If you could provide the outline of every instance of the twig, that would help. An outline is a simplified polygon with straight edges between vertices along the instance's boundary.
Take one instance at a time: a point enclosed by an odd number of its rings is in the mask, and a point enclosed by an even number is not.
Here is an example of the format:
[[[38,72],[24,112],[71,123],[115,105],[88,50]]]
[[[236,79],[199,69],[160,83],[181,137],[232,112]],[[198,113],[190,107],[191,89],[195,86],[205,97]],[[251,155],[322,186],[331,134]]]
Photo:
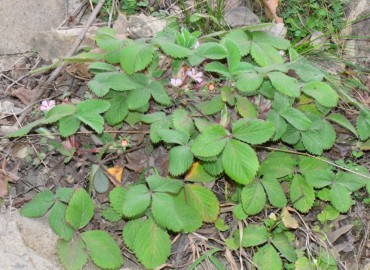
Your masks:
[[[69,19],[77,16],[81,11],[83,7],[87,4],[88,0],[84,0],[77,8],[73,10],[70,14],[57,28],[58,29],[64,25]]]
[[[94,21],[96,17],[103,5],[105,1],[106,0],[100,0],[93,11],[83,30],[81,32],[78,38],[73,45],[71,49],[64,58],[72,57],[75,52],[80,45],[86,34],[88,30]],[[31,101],[31,103],[32,103],[38,100],[44,93],[48,88],[48,84],[49,86],[59,75],[63,69],[64,67],[64,63],[61,65],[53,71],[47,81],[40,86],[39,86],[35,89],[36,93],[34,97]],[[23,112],[18,119],[18,122],[21,124],[26,116],[27,116],[31,109],[32,108],[29,108]],[[14,123],[14,127],[19,127],[18,123]]]
[[[112,23],[112,19],[114,11],[115,4],[115,0],[112,0],[112,5],[111,10],[109,16],[108,27],[110,28]]]

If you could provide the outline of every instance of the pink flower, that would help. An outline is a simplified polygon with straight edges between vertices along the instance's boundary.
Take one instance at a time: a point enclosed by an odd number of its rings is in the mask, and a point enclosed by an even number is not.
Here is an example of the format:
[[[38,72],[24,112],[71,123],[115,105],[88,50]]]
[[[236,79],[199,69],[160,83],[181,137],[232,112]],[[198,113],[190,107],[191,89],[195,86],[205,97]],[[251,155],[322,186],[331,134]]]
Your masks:
[[[182,85],[183,81],[181,79],[177,78],[172,78],[171,81],[170,80],[172,86],[178,87]]]
[[[196,41],[196,42],[193,47],[195,49],[199,47],[200,45],[199,41]]]
[[[198,74],[194,68],[191,68],[193,69],[187,71],[187,75],[197,82],[197,83],[201,83],[203,80],[202,78],[203,74],[202,72],[198,72]]]
[[[54,100],[50,100],[50,101],[45,100],[43,101],[42,102],[40,108],[41,111],[46,111],[44,112],[48,111],[56,105]]]

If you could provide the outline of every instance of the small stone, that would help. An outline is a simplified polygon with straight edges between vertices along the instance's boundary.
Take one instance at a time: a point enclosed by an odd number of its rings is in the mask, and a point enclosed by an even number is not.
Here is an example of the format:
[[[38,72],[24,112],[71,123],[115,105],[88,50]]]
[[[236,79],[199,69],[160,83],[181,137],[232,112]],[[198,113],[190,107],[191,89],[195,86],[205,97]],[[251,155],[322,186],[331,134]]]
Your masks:
[[[231,27],[239,27],[253,25],[260,23],[260,20],[251,10],[244,6],[239,7],[228,10],[225,14],[225,20],[227,24]]]
[[[152,37],[158,32],[162,31],[166,26],[166,21],[152,16],[146,16],[145,14],[142,14],[138,15],[134,15],[130,17],[128,21],[129,27],[129,32],[131,37],[135,39],[138,38],[145,38]]]
[[[120,13],[119,14],[116,20],[113,25],[113,29],[116,31],[117,35],[122,35],[127,36],[128,34],[128,28],[129,26],[127,18],[124,14]]]
[[[310,42],[311,40],[312,45],[319,47],[325,45],[327,43],[327,39],[324,34],[323,32],[316,31],[311,34]]]

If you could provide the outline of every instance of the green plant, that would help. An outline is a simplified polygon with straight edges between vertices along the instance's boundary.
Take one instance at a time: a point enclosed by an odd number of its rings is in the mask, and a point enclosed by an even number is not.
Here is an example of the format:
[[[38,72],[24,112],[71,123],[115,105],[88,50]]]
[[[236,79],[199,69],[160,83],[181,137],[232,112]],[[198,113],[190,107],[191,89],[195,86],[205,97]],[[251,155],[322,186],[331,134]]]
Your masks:
[[[110,206],[101,213],[104,218],[113,223],[121,219],[128,221],[123,228],[123,240],[145,267],[152,269],[166,262],[171,252],[170,232],[194,232],[205,222],[216,222],[219,212],[219,201],[213,192],[201,184],[224,177],[236,190],[231,199],[237,203],[234,209],[234,218],[243,220],[272,207],[279,209],[290,203],[297,211],[307,214],[319,200],[325,207],[319,218],[324,223],[339,213],[346,213],[352,205],[351,193],[363,188],[370,189],[369,173],[363,166],[337,165],[319,156],[333,147],[336,139],[336,132],[331,123],[335,123],[347,129],[363,142],[370,137],[370,111],[362,105],[355,128],[344,116],[331,112],[339,103],[339,96],[326,76],[295,51],[288,41],[265,32],[236,30],[225,34],[218,40],[214,39],[197,44],[199,33],[191,33],[187,30],[162,32],[150,40],[119,40],[112,29],[104,28],[96,33],[97,45],[106,52],[100,54],[84,53],[69,59],[95,61],[88,67],[95,76],[88,84],[96,98],[74,104],[59,104],[46,113],[45,117],[26,126],[11,135],[12,137],[25,135],[36,126],[57,123],[62,137],[74,135],[82,123],[98,134],[104,134],[104,125],[117,126],[127,123],[143,122],[150,125],[150,139],[154,146],[162,144],[169,150],[169,177],[151,175],[128,187],[116,187],[110,193]],[[241,233],[248,236],[233,239],[225,242],[232,247],[259,248],[252,261],[262,269],[266,269],[266,264],[275,265],[275,269],[281,269],[284,264],[309,265],[316,259],[318,265],[336,265],[329,253],[321,252],[316,256],[296,251],[286,227],[279,227],[279,222],[266,221],[264,225],[248,226],[235,233],[235,238]],[[107,180],[102,180],[101,167],[94,165],[90,179],[97,192],[108,191]],[[207,78],[198,69],[213,75],[212,82],[220,85],[219,90],[203,96],[202,87],[207,92]],[[66,224],[76,230],[82,229],[91,218],[86,218],[84,223],[77,226],[66,210]],[[164,71],[160,59],[164,57],[169,59],[171,78],[163,79]],[[263,161],[258,155],[259,149],[275,150]],[[107,141],[97,158],[98,163],[113,142]],[[116,264],[105,267],[115,268],[121,262],[120,255],[114,253]],[[187,98],[186,93],[192,93],[186,104],[180,100]],[[82,241],[89,247],[89,242],[82,236]],[[92,200],[84,195],[79,195],[86,201]],[[71,199],[68,207],[77,203]],[[266,142],[277,147],[268,148]],[[80,189],[78,194],[86,194]],[[94,253],[89,250],[94,261]]]

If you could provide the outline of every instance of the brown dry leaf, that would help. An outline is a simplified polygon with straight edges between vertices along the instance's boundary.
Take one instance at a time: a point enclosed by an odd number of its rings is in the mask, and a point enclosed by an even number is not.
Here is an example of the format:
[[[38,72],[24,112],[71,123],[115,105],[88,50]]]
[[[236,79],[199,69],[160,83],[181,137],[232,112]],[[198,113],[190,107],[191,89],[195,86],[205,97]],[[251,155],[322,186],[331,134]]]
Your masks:
[[[145,155],[146,157],[145,150],[143,149],[139,149],[139,150],[125,154],[127,155],[125,155],[127,162],[128,163],[124,166],[130,170],[134,171],[136,173],[141,173],[146,168],[146,164]]]
[[[35,93],[32,89],[25,87],[19,87],[21,88],[14,89],[13,88],[10,94],[10,95],[15,97],[19,99],[23,103],[26,105],[29,105],[27,104],[31,103],[32,99],[35,94]]]
[[[284,207],[282,211],[281,217],[282,215],[282,221],[285,227],[294,229],[298,228],[298,223],[292,215],[291,215],[286,207]]]
[[[82,80],[89,80],[92,78],[92,74],[89,72],[88,67],[91,64],[89,63],[74,63],[66,68],[67,73],[73,77],[75,77]]]
[[[279,4],[279,0],[264,0],[264,3],[270,13],[272,17],[275,21],[275,23],[283,23],[283,19],[279,17],[278,18],[277,12],[277,8]]]
[[[327,233],[327,237],[330,242],[333,243],[341,236],[345,234],[352,229],[353,225],[354,224],[350,224],[343,226],[338,229],[334,231],[331,231]]]
[[[116,166],[107,169],[107,170],[111,176],[112,175],[117,181],[121,182],[122,180],[123,171],[123,167],[122,167],[118,164],[114,165]]]

